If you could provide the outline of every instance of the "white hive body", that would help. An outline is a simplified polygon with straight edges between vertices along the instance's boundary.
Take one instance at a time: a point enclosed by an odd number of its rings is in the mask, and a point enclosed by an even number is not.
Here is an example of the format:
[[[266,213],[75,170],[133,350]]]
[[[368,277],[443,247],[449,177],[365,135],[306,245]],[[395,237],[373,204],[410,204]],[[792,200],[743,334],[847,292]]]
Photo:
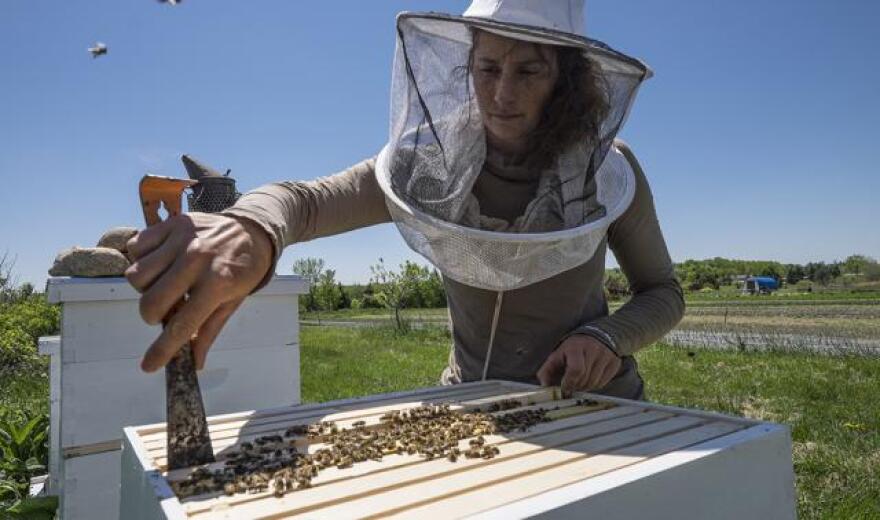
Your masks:
[[[497,381],[486,381],[302,406],[286,407],[208,418],[217,462],[209,466],[168,472],[166,468],[163,424],[126,428],[123,451],[121,516],[130,519],[349,518],[357,517],[452,518],[476,517],[493,518],[543,517],[564,518],[796,518],[790,436],[785,426],[715,414],[585,394],[562,400],[557,389]],[[374,441],[371,446],[384,446],[384,455],[357,461],[322,464],[306,485],[286,488],[269,479],[264,486],[223,492],[222,474],[264,443],[276,443],[266,450],[269,461],[275,447],[291,446],[317,466],[323,451],[338,449],[339,438],[386,439],[409,426],[420,431],[419,420],[439,421],[452,426],[423,430],[426,438],[450,438],[444,432],[477,425],[473,436],[439,444],[431,440],[411,451]],[[213,473],[221,484],[214,488],[185,488],[183,484]],[[471,421],[474,416],[496,425],[484,432],[485,423]]]
[[[82,279],[54,278],[48,281],[47,291],[50,301],[62,304],[61,337],[41,339],[41,351],[50,356],[50,471],[49,492],[60,496],[60,512],[64,518],[118,518],[121,430],[128,425],[165,421],[165,378],[162,370],[149,375],[140,371],[139,362],[146,349],[160,332],[159,326],[147,326],[139,317],[138,295],[123,278]],[[307,291],[307,284],[297,276],[277,277],[258,293],[249,297],[220,334],[199,377],[207,414],[214,415],[248,409],[297,404],[300,399],[298,319],[298,295]]]

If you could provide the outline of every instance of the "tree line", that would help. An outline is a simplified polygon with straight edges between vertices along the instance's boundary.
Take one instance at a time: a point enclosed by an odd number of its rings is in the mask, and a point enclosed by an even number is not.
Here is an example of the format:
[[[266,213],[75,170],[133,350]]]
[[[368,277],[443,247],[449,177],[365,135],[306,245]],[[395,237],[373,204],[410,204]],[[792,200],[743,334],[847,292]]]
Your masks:
[[[377,264],[371,266],[372,279],[366,284],[344,285],[335,279],[336,271],[326,267],[323,258],[305,258],[294,261],[293,272],[305,278],[310,284],[309,293],[300,299],[300,310],[315,312],[366,308],[389,309],[399,329],[406,327],[400,313],[403,308],[441,308],[447,305],[446,296],[441,276],[437,270],[407,260],[396,269],[387,266],[381,257]]]
[[[407,260],[396,269],[388,267],[381,258],[371,269],[372,276],[367,284],[344,285],[335,279],[336,271],[326,267],[324,260],[317,258],[305,258],[294,261],[293,272],[302,276],[310,282],[310,293],[300,300],[301,310],[313,312],[366,308],[389,309],[398,320],[401,308],[437,308],[446,306],[446,297],[441,276],[436,270]],[[689,260],[674,264],[675,274],[685,291],[697,291],[734,285],[740,276],[769,276],[786,285],[811,284],[826,286],[843,277],[853,277],[867,282],[880,281],[880,263],[874,258],[857,254],[835,262],[812,262],[804,264],[785,264],[775,261],[730,259],[719,257],[701,260]],[[606,294],[610,299],[624,298],[630,294],[629,283],[620,268],[606,269],[604,281]]]
[[[876,259],[864,255],[854,254],[841,261],[827,262],[812,262],[804,264],[785,264],[774,261],[761,261],[735,260],[718,257],[704,260],[689,260],[675,265],[676,275],[685,290],[696,291],[707,288],[718,289],[722,286],[734,284],[738,276],[765,276],[774,278],[783,284],[794,285],[804,282],[826,286],[843,276],[854,277],[870,282],[880,280],[880,265]]]

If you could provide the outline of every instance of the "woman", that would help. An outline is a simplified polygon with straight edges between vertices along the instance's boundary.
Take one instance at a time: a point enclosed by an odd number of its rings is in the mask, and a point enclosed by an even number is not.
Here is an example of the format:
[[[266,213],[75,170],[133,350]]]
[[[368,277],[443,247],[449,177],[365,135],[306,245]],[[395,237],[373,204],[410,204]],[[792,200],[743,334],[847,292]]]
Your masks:
[[[273,265],[286,245],[394,220],[409,244],[442,271],[455,339],[443,383],[495,378],[562,386],[566,390],[588,390],[631,399],[644,399],[644,388],[632,353],[661,337],[680,320],[685,306],[658,223],[647,182],[630,149],[614,139],[648,70],[643,64],[582,36],[583,1],[536,2],[475,0],[463,16],[406,13],[398,17],[398,47],[392,80],[392,122],[389,143],[380,155],[333,176],[310,182],[283,182],[254,190],[221,215],[188,214],[141,232],[128,246],[135,261],[126,276],[142,292],[141,311],[146,322],[155,324],[184,293],[190,298],[146,354],[141,367],[148,371],[159,369],[191,336],[197,366],[202,366],[211,343],[242,300],[274,272]],[[610,317],[604,295],[603,280],[606,246],[611,248],[633,289],[633,298]]]

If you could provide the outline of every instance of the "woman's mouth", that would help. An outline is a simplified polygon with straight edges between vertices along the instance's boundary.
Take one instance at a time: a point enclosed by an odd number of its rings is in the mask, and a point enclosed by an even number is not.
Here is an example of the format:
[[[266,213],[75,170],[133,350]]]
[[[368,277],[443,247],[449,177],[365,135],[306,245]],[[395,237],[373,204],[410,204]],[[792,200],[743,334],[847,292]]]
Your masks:
[[[492,118],[502,121],[510,121],[522,117],[522,115],[520,114],[491,114]]]

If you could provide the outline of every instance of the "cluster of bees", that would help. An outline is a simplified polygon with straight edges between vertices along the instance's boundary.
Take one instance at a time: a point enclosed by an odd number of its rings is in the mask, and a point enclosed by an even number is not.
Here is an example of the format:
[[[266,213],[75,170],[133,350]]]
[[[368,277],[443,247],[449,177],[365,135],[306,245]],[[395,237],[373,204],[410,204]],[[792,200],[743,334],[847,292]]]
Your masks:
[[[322,470],[333,466],[342,469],[367,460],[382,460],[383,456],[394,454],[420,455],[426,459],[445,458],[455,463],[460,457],[490,459],[499,454],[498,446],[486,444],[484,435],[526,430],[535,424],[549,421],[545,410],[523,410],[495,415],[489,414],[521,406],[517,400],[495,402],[484,410],[465,412],[451,411],[449,405],[429,405],[402,411],[395,410],[381,416],[379,424],[367,425],[365,421],[356,421],[348,428],[341,428],[332,421],[289,427],[284,435],[266,435],[249,442],[242,442],[239,451],[227,455],[224,469],[198,468],[185,479],[172,482],[171,486],[179,498],[208,493],[257,493],[267,491],[270,485],[275,496],[281,497],[290,491],[311,487],[311,481]],[[310,454],[299,452],[294,444],[304,437],[313,442],[323,442],[326,446]],[[463,439],[469,439],[469,449],[461,450],[458,446]]]

